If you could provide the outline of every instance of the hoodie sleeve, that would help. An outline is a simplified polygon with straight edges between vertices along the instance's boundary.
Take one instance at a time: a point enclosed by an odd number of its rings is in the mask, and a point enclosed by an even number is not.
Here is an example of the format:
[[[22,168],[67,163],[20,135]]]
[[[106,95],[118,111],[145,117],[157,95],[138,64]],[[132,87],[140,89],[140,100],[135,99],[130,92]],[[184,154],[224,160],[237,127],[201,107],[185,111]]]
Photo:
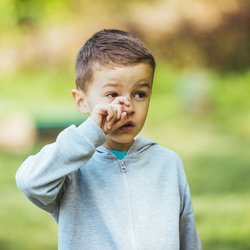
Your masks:
[[[104,143],[106,139],[104,132],[89,118],[78,127],[72,125],[60,133],[54,143],[47,145],[38,153],[27,158],[17,171],[16,176],[16,182],[19,189],[34,203],[40,207],[50,212],[54,211],[56,204],[56,200],[60,193],[64,184],[69,178],[69,174],[75,171],[81,167],[91,158],[94,153],[96,148]]]
[[[196,231],[194,216],[191,199],[190,190],[188,184],[189,183],[186,183],[183,200],[183,205],[182,210],[180,216],[180,223],[179,227],[180,231],[180,249],[183,250],[200,250],[202,249],[200,241]]]

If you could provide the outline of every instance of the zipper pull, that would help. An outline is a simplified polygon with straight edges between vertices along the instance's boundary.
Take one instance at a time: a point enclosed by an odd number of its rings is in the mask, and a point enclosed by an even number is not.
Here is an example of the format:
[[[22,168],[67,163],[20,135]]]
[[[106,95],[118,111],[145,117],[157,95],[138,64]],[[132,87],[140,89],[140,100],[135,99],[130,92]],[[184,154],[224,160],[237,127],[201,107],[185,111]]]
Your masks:
[[[127,168],[125,164],[124,160],[121,160],[120,162],[120,166],[122,173],[126,174],[125,173],[127,172]]]

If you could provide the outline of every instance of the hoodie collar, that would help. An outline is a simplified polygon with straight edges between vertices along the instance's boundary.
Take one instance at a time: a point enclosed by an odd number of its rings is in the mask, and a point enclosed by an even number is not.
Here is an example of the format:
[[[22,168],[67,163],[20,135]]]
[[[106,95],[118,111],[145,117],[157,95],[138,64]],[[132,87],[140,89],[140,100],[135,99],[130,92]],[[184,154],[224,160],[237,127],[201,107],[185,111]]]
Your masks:
[[[135,138],[134,142],[133,143],[130,147],[128,151],[127,157],[128,156],[137,155],[141,153],[152,146],[156,144],[154,141],[145,138],[140,136],[140,137]],[[102,145],[102,146],[97,147],[96,150],[97,152],[102,154],[105,155],[111,155],[113,156],[109,149],[108,149]]]

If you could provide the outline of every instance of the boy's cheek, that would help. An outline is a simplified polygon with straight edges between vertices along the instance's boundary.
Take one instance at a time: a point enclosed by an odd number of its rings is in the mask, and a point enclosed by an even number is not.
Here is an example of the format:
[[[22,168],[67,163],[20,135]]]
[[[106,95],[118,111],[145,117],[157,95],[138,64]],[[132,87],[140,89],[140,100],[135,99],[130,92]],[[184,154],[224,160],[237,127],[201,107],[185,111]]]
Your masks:
[[[110,105],[112,103],[113,99],[111,98],[98,98],[98,99],[95,104],[98,105],[98,104],[105,105]]]

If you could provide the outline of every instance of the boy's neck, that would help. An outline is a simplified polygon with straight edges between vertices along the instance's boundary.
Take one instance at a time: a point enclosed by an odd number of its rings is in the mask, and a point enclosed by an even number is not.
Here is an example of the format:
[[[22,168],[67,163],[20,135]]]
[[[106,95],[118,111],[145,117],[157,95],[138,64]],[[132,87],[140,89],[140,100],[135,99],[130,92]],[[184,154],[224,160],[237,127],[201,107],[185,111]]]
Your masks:
[[[134,139],[132,142],[128,143],[117,143],[119,142],[111,141],[108,140],[102,145],[107,148],[107,149],[120,151],[127,152],[130,147],[134,142]]]

